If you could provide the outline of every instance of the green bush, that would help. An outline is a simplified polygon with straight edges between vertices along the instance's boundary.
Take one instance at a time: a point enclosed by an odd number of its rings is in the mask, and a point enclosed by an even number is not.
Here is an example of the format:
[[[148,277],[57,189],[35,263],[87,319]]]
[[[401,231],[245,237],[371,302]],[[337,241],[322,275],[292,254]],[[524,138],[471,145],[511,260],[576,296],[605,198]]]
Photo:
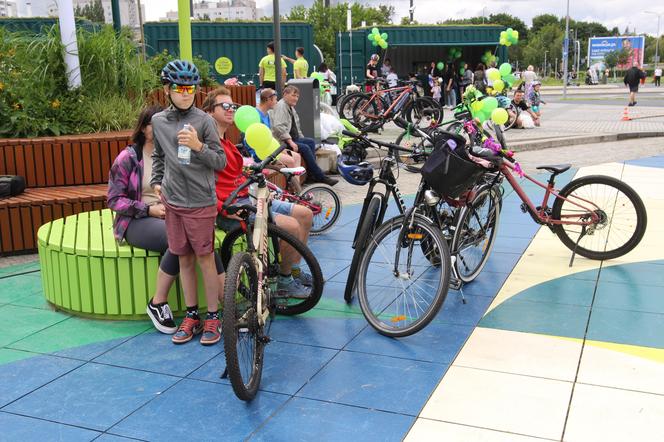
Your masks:
[[[58,25],[56,25],[37,36],[21,33],[12,33],[0,27],[0,137],[29,137],[87,133],[131,128],[151,91],[160,86],[159,73],[168,60],[174,58],[165,53],[144,62],[129,30],[124,28],[118,36],[111,26],[105,26],[95,33],[78,28],[77,33],[82,82],[82,88],[69,91]],[[214,84],[209,63],[196,57],[195,62],[201,71],[204,85]]]

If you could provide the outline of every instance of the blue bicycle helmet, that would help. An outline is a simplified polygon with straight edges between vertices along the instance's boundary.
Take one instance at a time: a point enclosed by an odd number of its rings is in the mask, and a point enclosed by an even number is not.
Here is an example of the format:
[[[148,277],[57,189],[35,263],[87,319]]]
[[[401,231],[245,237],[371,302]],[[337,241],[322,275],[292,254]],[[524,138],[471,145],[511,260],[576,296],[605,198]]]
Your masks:
[[[200,83],[201,79],[199,71],[193,63],[185,60],[175,60],[166,64],[166,65],[161,72],[161,78],[162,84],[169,84],[174,83],[180,85],[197,85]]]
[[[498,102],[498,107],[504,108],[508,108],[510,106],[511,102],[509,98],[501,95],[502,96],[496,96],[496,98]]]
[[[355,157],[345,154],[343,154],[338,156],[337,163],[338,171],[345,180],[351,184],[361,186],[366,184],[373,178],[373,166],[367,162],[361,162]]]

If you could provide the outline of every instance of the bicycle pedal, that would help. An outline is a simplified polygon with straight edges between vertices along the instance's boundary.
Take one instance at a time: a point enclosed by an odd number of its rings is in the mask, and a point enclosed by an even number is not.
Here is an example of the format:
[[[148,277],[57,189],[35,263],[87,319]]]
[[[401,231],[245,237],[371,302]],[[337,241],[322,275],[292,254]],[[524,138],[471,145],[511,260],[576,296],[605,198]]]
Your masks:
[[[258,338],[258,342],[259,342],[262,344],[268,344],[271,342],[271,338],[268,336],[262,336]]]

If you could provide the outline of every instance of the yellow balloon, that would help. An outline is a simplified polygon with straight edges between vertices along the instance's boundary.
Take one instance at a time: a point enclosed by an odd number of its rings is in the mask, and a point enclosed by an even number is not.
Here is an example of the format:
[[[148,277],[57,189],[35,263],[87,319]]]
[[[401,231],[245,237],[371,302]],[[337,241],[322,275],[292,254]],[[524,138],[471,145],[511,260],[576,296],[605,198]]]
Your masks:
[[[501,125],[505,124],[508,120],[508,114],[506,110],[502,108],[497,108],[492,111],[491,116],[492,121],[497,124]]]
[[[254,123],[247,128],[246,133],[246,140],[248,145],[253,148],[259,158],[263,159],[272,153],[273,149],[271,149],[273,137],[270,128],[261,123]]]
[[[504,89],[505,85],[504,81],[499,79],[500,80],[495,80],[493,83],[493,87],[497,92],[501,92]]]
[[[498,80],[502,77],[501,76],[499,70],[495,68],[491,68],[487,70],[487,75],[489,79],[493,81]]]

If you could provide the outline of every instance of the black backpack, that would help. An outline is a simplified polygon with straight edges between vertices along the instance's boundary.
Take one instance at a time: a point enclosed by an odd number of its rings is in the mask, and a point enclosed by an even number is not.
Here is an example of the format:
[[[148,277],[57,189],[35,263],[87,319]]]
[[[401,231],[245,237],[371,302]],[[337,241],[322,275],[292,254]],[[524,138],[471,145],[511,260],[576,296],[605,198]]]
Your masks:
[[[22,193],[25,189],[26,185],[24,177],[16,175],[0,175],[0,198],[10,197],[18,195]]]

